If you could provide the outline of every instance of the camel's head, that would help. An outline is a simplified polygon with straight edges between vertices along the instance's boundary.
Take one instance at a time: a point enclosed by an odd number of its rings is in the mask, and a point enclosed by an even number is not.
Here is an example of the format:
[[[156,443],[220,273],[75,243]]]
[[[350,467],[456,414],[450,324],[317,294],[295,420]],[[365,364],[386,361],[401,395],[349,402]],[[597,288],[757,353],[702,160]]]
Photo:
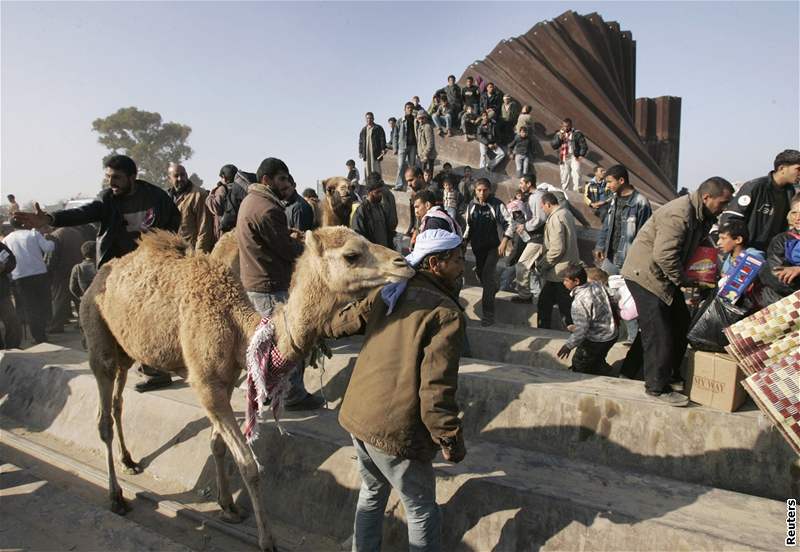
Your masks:
[[[329,178],[322,182],[326,194],[330,197],[337,193],[338,193],[339,198],[346,198],[349,193],[349,181],[344,177],[339,176]]]
[[[410,268],[400,254],[387,248],[372,243],[348,228],[340,226],[322,228],[306,232],[305,237],[306,250],[298,263],[298,268],[303,271],[312,271],[329,290],[344,302],[351,300],[376,287],[410,278],[414,275],[414,270]]]

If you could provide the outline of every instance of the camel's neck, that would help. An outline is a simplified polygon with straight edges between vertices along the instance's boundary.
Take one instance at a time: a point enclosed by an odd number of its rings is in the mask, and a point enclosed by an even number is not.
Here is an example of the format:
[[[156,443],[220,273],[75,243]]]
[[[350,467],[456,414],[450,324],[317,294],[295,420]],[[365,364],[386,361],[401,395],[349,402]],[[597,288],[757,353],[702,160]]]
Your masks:
[[[305,271],[307,276],[301,276],[296,272],[301,279],[294,283],[287,303],[279,305],[273,313],[272,319],[276,329],[276,342],[279,352],[288,360],[297,361],[308,355],[322,333],[322,326],[330,317],[334,308],[334,302],[329,293],[320,293],[320,283],[315,275],[309,275],[310,271]]]

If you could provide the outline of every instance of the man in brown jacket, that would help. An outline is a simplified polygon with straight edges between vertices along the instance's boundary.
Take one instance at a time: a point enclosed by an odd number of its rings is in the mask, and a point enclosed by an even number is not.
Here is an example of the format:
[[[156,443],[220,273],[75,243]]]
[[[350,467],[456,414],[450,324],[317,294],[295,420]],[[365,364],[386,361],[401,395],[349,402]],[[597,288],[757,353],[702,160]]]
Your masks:
[[[621,272],[638,309],[640,332],[635,341],[641,340],[644,356],[645,392],[673,406],[686,406],[689,398],[672,390],[671,383],[680,381],[680,367],[686,350],[689,314],[681,287],[695,285],[686,278],[684,271],[688,262],[734,194],[732,184],[720,177],[712,177],[701,184],[697,191],[670,201],[655,212],[638,233],[628,252]]]
[[[206,206],[206,197],[208,192],[192,183],[188,178],[186,169],[182,165],[173,163],[169,166],[168,175],[171,185],[169,192],[175,203],[181,215],[181,222],[178,234],[194,247],[196,251],[210,252],[214,245],[213,216]]]
[[[255,309],[265,316],[269,316],[277,304],[288,301],[288,292],[295,261],[303,251],[302,234],[298,231],[289,231],[284,205],[280,202],[294,195],[295,187],[287,166],[280,159],[268,158],[261,163],[256,174],[258,182],[249,186],[247,195],[240,206],[235,229],[239,251],[240,273],[242,284]],[[303,383],[304,366],[301,364],[291,377],[291,388],[286,397],[286,410],[307,410],[322,407],[323,401],[307,392]]]
[[[395,489],[403,502],[407,518],[409,546],[412,550],[441,550],[441,522],[435,494],[435,478],[432,461],[439,449],[447,461],[459,462],[466,454],[456,400],[459,358],[464,345],[466,321],[457,297],[458,284],[464,269],[462,239],[457,235],[438,228],[420,233],[413,253],[405,259],[419,271],[407,282],[386,286],[343,309],[325,329],[330,338],[364,333],[365,339],[341,406],[339,422],[352,436],[362,482],[355,516],[353,550],[380,550],[384,512],[391,489]]]
[[[547,218],[545,223],[543,253],[535,262],[536,269],[542,275],[544,282],[538,301],[537,310],[537,327],[542,328],[551,328],[552,309],[556,303],[565,326],[571,325],[571,295],[562,282],[568,265],[580,263],[575,219],[567,208],[559,204],[558,199],[552,192],[545,192],[541,197],[541,206]]]

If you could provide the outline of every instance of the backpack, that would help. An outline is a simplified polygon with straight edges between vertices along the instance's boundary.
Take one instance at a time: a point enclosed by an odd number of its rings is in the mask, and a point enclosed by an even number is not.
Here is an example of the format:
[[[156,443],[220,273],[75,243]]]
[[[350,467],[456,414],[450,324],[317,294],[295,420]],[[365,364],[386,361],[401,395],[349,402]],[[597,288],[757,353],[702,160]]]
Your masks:
[[[220,220],[220,232],[226,232],[232,230],[236,224],[239,209],[242,202],[246,196],[249,185],[257,181],[255,174],[242,171],[238,171],[233,182],[230,186],[226,195],[224,210],[223,214]]]

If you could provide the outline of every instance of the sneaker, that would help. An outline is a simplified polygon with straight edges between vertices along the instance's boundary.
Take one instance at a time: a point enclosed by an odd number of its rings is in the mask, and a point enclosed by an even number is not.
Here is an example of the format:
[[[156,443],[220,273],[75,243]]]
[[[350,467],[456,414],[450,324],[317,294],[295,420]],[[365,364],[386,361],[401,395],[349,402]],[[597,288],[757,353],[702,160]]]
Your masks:
[[[167,387],[172,384],[172,378],[168,375],[164,375],[162,376],[154,376],[149,378],[142,382],[137,383],[135,386],[135,390],[140,393],[154,390]]]
[[[683,393],[685,389],[685,382],[682,380],[677,380],[677,379],[671,382],[670,383],[671,390],[679,393]]]
[[[532,297],[527,297],[527,298],[517,295],[513,297],[512,296],[511,301],[512,303],[523,304],[532,304],[533,300],[532,301]]]
[[[300,411],[315,410],[321,408],[324,404],[325,401],[320,397],[318,397],[310,393],[308,393],[305,398],[304,398],[298,402],[285,406],[285,410],[290,411]]]
[[[683,394],[672,391],[671,392],[655,393],[648,391],[645,393],[671,406],[678,407],[683,407],[687,406],[689,402],[689,398]]]

